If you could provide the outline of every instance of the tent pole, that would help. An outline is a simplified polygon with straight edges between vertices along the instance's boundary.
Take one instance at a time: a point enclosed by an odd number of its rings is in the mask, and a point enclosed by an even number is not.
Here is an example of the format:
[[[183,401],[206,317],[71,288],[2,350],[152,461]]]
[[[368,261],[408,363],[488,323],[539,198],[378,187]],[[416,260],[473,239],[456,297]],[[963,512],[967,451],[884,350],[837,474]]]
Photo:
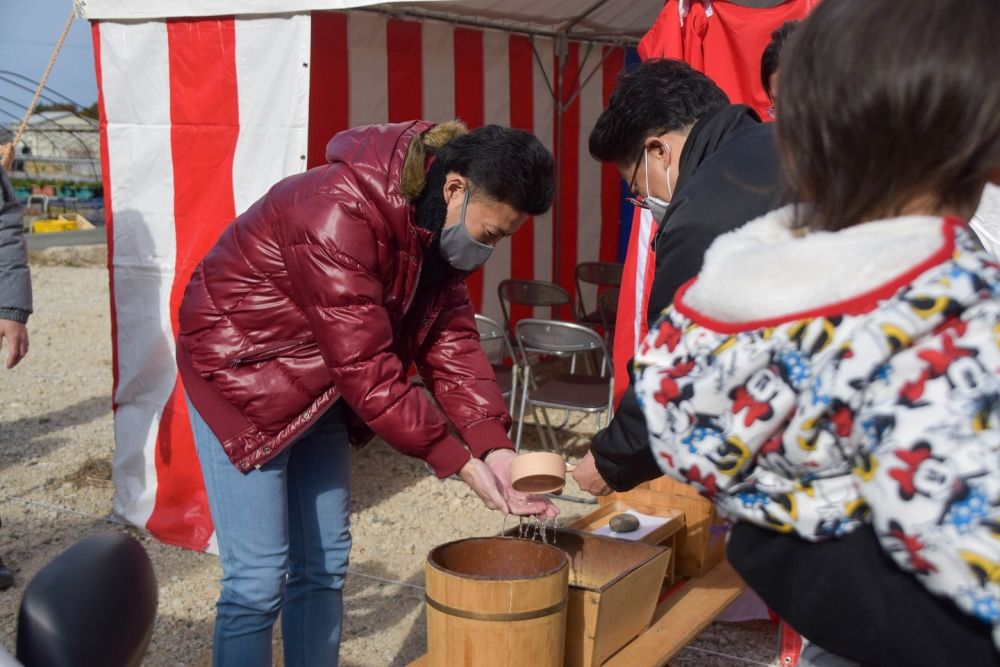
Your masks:
[[[556,98],[556,94],[552,83],[549,78],[546,68],[539,53],[533,36],[529,36],[529,40],[535,60],[538,66],[551,97],[555,100]]]
[[[592,30],[588,32],[575,32],[561,28],[553,30],[532,28],[500,20],[491,20],[480,17],[468,18],[448,12],[400,7],[395,5],[382,5],[378,6],[361,6],[342,11],[358,11],[378,14],[395,19],[428,20],[437,21],[451,25],[494,30],[510,33],[538,37],[555,38],[561,34],[578,41],[589,41],[605,43],[617,43],[624,39],[636,42],[644,34],[626,30],[597,32]],[[600,0],[598,4],[590,9],[587,13],[569,21],[564,25],[574,26],[595,8],[608,0]]]
[[[564,73],[568,58],[568,45],[565,33],[556,35],[555,43],[557,72],[555,74],[555,107],[556,111],[555,126],[555,138],[554,142],[555,156],[556,204],[553,217],[553,283],[559,284],[560,272],[562,262],[561,251],[561,222],[563,211],[559,200],[561,187],[561,175],[562,171],[561,158],[563,142],[563,115],[565,110],[563,102],[565,80]]]
[[[565,80],[565,68],[568,63],[568,39],[567,34],[572,28],[598,8],[605,4],[608,0],[595,0],[584,12],[557,29],[555,45],[557,56],[556,90],[555,149],[555,173],[557,198],[559,196],[562,168],[561,163],[563,140],[563,115],[567,105],[563,104]],[[563,259],[561,255],[561,221],[563,213],[562,206],[557,204],[554,211],[553,220],[554,229],[553,234],[553,282],[559,284],[561,266]]]
[[[608,43],[615,45],[630,44],[637,44],[641,39],[644,33],[637,33],[633,31],[623,30],[618,31],[608,31],[598,32],[594,31],[584,32],[573,32],[567,33],[569,38],[579,41],[586,41]]]
[[[567,101],[567,106],[571,105],[581,93],[586,86],[601,68],[613,52],[615,48],[621,47],[613,46],[602,56],[600,60],[577,88],[571,97]],[[587,60],[589,60],[589,50],[582,63],[578,75],[578,80],[583,73],[583,68]]]
[[[584,12],[571,19],[557,29],[557,33],[568,33],[579,23],[585,19],[595,11],[608,2],[608,0],[598,0],[588,7]]]

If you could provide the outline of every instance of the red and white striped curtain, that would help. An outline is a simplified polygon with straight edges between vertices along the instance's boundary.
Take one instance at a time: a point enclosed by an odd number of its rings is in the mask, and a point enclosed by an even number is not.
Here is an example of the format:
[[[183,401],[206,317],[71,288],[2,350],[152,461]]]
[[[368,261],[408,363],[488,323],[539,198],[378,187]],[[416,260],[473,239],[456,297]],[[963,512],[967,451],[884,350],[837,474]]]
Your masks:
[[[530,130],[555,150],[556,104],[549,86],[556,81],[556,55],[553,40],[438,23],[394,20],[377,13],[360,11],[301,14],[274,17],[93,23],[93,34],[98,80],[110,262],[116,450],[113,469],[116,513],[167,542],[197,549],[212,548],[213,529],[188,423],[187,410],[174,359],[178,304],[191,272],[225,226],[281,178],[324,162],[324,145],[335,132],[357,125],[422,118],[436,122],[458,117],[472,127],[492,122]],[[560,176],[557,200],[560,258],[553,257],[554,215],[537,216],[509,241],[498,246],[487,266],[469,281],[477,310],[498,317],[496,286],[507,277],[555,280],[573,293],[573,269],[579,261],[617,259],[620,186],[618,173],[590,158],[586,139],[604,104],[623,61],[623,50],[605,45],[570,42],[564,71],[562,133],[558,148]]]

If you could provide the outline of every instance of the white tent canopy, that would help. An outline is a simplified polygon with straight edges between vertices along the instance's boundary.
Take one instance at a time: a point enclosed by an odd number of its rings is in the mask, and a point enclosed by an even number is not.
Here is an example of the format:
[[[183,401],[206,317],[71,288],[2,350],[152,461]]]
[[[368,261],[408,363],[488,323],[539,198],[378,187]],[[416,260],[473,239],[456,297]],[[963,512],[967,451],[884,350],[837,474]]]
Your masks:
[[[585,2],[569,0],[433,0],[422,2],[397,1],[374,3],[361,0],[148,0],[144,2],[133,0],[76,0],[81,16],[94,20],[145,20],[180,17],[239,16],[293,13],[317,10],[338,10],[364,8],[405,16],[433,18],[513,31],[549,35],[563,34],[577,40],[598,39],[602,41],[620,39],[635,41],[651,26],[664,4],[662,0],[592,0]]]

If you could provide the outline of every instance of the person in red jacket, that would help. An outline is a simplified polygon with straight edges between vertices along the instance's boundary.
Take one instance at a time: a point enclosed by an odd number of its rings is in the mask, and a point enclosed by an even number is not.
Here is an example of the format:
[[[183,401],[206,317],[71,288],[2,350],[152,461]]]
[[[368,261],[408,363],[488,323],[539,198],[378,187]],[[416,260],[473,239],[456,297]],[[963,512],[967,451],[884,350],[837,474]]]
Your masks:
[[[464,277],[485,263],[496,243],[516,232],[528,216],[547,211],[554,193],[553,157],[532,134],[493,125],[466,132],[462,124],[414,121],[357,128],[337,134],[327,146],[328,164],[282,180],[229,226],[193,273],[180,308],[177,353],[219,547],[223,572],[214,639],[214,665],[271,665],[271,629],[280,611],[286,665],[336,665],[341,629],[343,584],[350,549],[348,441],[361,445],[375,434],[400,452],[423,459],[440,479],[457,474],[492,509],[523,515],[555,516],[558,510],[544,498],[519,494],[510,488],[509,463],[515,452],[507,434],[511,420],[480,342]],[[414,363],[434,401],[407,379]]]

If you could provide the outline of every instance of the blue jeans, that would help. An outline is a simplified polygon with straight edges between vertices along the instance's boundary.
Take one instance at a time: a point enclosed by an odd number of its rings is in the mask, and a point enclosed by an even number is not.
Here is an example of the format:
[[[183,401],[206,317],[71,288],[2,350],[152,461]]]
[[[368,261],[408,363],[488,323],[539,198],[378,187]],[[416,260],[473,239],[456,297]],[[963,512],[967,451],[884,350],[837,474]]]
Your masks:
[[[308,431],[270,462],[244,475],[230,461],[217,438],[189,402],[193,432],[219,545],[222,575],[213,640],[213,664],[217,667],[271,667],[272,627],[281,612],[285,663],[288,667],[337,665],[343,613],[342,592],[351,544],[349,522],[350,500],[349,446],[342,406],[337,403]]]

